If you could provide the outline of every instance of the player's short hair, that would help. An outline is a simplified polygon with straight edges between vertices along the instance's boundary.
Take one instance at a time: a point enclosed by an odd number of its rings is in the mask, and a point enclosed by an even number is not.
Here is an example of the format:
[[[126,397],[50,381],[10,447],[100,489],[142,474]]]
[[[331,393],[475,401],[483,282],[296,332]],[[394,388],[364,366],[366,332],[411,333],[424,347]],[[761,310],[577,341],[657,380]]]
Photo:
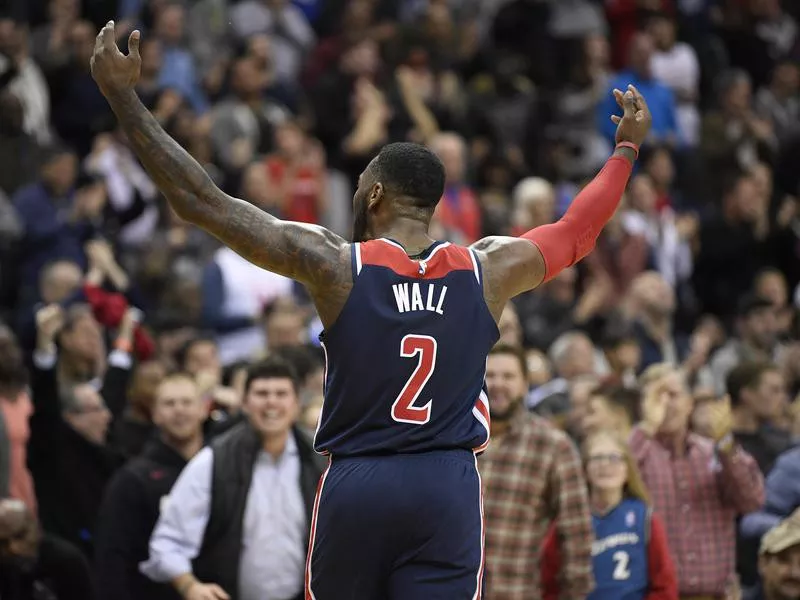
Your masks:
[[[376,181],[382,183],[390,193],[405,197],[412,202],[415,207],[433,210],[443,195],[445,182],[445,171],[441,160],[429,149],[419,144],[401,142],[385,145],[374,161],[372,167]]]
[[[598,396],[604,398],[613,407],[624,411],[628,417],[631,424],[639,422],[641,415],[640,404],[641,406],[641,397],[639,391],[635,389],[622,386],[615,382],[608,381],[603,383],[596,387],[591,391],[590,396]]]
[[[299,381],[296,372],[290,363],[278,356],[271,356],[251,366],[248,370],[245,386],[245,395],[249,392],[251,386],[254,381],[264,379],[286,379],[290,380],[296,394],[299,394]]]
[[[498,355],[506,355],[514,357],[520,365],[521,371],[524,378],[527,382],[528,376],[528,369],[525,351],[520,347],[515,345],[503,343],[497,343],[489,352],[489,356]]]
[[[765,373],[779,370],[776,365],[765,361],[753,361],[741,363],[731,370],[726,379],[726,388],[731,400],[731,406],[739,406],[742,400],[741,395],[743,390],[757,388],[760,384],[761,380]]]

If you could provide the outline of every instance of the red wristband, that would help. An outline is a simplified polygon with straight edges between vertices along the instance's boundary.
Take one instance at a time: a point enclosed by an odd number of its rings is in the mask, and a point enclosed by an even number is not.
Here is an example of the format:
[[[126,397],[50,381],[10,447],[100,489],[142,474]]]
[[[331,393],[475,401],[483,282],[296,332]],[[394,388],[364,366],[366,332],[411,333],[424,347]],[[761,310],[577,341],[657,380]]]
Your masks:
[[[616,144],[615,149],[622,148],[628,148],[634,151],[634,158],[638,160],[639,152],[639,146],[631,142],[623,141]]]

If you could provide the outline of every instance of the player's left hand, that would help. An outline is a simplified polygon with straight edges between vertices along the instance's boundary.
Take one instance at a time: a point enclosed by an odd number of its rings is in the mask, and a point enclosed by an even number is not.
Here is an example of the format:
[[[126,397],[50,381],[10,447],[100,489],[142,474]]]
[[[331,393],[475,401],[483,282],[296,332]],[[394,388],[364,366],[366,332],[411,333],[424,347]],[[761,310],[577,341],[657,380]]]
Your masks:
[[[644,142],[650,130],[652,119],[648,106],[644,98],[634,85],[629,85],[625,93],[617,89],[612,91],[618,104],[623,110],[623,116],[612,115],[611,120],[618,126],[615,137],[616,143],[629,142],[639,146]]]
[[[101,30],[97,37],[93,53],[90,62],[91,72],[101,91],[105,96],[133,89],[139,79],[141,71],[141,58],[139,52],[140,33],[137,29],[131,33],[128,43],[129,52],[126,56],[119,50],[116,40],[115,26],[113,21],[109,21]]]
[[[726,396],[725,398],[714,403],[707,409],[708,429],[708,434],[715,443],[718,443],[732,432],[733,422],[731,407],[730,402],[730,398]]]

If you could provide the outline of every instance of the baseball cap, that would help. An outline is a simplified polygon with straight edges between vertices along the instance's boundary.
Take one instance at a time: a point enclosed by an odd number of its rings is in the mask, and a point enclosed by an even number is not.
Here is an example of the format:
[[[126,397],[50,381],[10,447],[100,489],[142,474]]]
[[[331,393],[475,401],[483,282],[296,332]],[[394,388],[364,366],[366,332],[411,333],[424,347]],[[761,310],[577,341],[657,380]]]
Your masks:
[[[759,552],[761,554],[776,554],[800,544],[800,522],[796,519],[787,518],[774,527],[765,534],[761,541]]]

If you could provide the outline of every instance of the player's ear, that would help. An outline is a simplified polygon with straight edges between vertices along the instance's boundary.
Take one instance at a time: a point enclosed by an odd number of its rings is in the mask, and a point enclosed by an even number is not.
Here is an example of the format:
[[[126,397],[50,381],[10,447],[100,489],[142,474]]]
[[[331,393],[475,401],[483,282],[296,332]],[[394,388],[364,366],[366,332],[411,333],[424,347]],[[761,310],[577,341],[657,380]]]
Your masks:
[[[382,183],[378,182],[373,185],[370,191],[369,195],[367,199],[367,209],[371,210],[375,209],[382,200],[384,196],[384,188]]]

